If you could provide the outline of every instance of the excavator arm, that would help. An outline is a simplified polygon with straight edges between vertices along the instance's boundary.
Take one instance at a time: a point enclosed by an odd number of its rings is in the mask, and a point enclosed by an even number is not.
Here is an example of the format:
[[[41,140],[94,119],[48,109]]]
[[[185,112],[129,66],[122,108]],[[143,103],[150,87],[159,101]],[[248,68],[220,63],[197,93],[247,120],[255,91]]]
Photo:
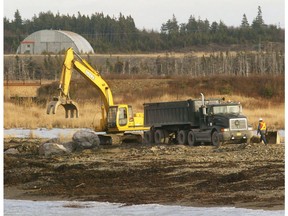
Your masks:
[[[58,106],[63,106],[66,114],[66,118],[68,118],[70,112],[70,117],[72,118],[76,115],[77,118],[79,115],[79,109],[77,103],[70,99],[69,93],[69,89],[73,70],[74,69],[78,72],[95,87],[97,88],[100,94],[101,98],[103,102],[102,113],[102,119],[101,124],[103,124],[104,119],[108,112],[109,107],[114,105],[112,93],[110,88],[106,82],[101,76],[99,72],[94,69],[88,62],[81,58],[78,54],[74,52],[72,48],[69,48],[66,52],[61,74],[59,86],[59,97],[54,97],[52,101],[48,104],[47,109],[47,115],[52,111],[53,114],[56,114]]]

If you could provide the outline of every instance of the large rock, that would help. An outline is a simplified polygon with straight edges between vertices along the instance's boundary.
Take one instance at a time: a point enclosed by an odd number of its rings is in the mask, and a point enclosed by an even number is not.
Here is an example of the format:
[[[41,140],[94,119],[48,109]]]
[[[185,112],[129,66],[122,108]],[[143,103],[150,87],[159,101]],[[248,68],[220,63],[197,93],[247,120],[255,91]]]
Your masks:
[[[86,130],[82,130],[78,131],[73,135],[72,139],[76,145],[76,148],[79,149],[90,149],[96,147],[100,145],[100,140],[98,136],[95,132]]]
[[[15,148],[11,148],[7,150],[3,153],[6,154],[19,154],[19,151]]]
[[[48,156],[55,155],[59,155],[68,153],[67,149],[62,145],[60,144],[54,143],[50,143],[51,142],[47,143],[44,143],[39,146],[39,154],[41,155]]]
[[[66,148],[66,149],[68,153],[71,153],[75,151],[77,147],[77,144],[76,144],[72,141],[64,143],[61,144]]]

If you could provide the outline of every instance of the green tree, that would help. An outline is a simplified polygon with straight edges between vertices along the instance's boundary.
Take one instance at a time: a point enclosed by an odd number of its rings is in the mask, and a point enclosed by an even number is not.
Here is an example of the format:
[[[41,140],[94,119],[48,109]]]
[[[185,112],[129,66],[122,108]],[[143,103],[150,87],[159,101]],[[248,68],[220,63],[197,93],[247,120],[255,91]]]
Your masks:
[[[249,23],[247,19],[246,14],[243,14],[243,17],[241,22],[241,26],[239,27],[244,28],[248,28],[249,27]]]
[[[162,33],[174,35],[179,33],[179,27],[178,22],[174,14],[173,15],[172,19],[170,19],[164,24],[162,24],[161,31]]]
[[[260,6],[258,6],[258,13],[256,17],[253,21],[252,24],[252,28],[256,30],[260,30],[259,29],[263,28],[264,24],[264,21],[262,15],[262,11]]]
[[[22,30],[22,26],[23,22],[22,18],[18,9],[17,9],[15,13],[14,14],[14,19],[13,23],[15,30],[19,32],[20,31]]]
[[[214,21],[211,25],[211,27],[210,28],[212,33],[216,33],[218,30],[218,23]]]
[[[198,31],[199,29],[198,23],[195,18],[194,16],[190,16],[190,17],[187,24],[186,25],[186,29],[187,33],[194,33]]]

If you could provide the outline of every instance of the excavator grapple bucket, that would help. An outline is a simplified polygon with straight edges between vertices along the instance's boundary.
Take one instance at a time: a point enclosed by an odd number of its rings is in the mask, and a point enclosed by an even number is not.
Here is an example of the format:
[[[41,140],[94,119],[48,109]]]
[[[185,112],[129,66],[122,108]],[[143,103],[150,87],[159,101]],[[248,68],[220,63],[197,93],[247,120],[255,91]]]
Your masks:
[[[50,113],[52,110],[52,114],[56,114],[57,110],[59,106],[63,106],[65,110],[65,117],[68,118],[74,118],[74,115],[77,119],[79,115],[79,110],[78,105],[77,103],[71,100],[62,100],[58,98],[54,98],[51,102],[48,103],[47,108],[47,114],[51,114]]]

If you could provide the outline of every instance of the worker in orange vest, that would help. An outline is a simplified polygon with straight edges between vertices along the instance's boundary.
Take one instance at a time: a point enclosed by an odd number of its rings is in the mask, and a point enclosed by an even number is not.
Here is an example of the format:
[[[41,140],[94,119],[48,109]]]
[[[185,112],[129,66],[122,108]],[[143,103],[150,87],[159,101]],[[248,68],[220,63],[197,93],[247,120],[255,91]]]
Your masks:
[[[260,118],[259,121],[257,132],[257,135],[260,134],[260,141],[261,143],[263,139],[264,144],[267,145],[267,141],[265,135],[267,133],[267,129],[266,124],[263,120],[264,119]]]

